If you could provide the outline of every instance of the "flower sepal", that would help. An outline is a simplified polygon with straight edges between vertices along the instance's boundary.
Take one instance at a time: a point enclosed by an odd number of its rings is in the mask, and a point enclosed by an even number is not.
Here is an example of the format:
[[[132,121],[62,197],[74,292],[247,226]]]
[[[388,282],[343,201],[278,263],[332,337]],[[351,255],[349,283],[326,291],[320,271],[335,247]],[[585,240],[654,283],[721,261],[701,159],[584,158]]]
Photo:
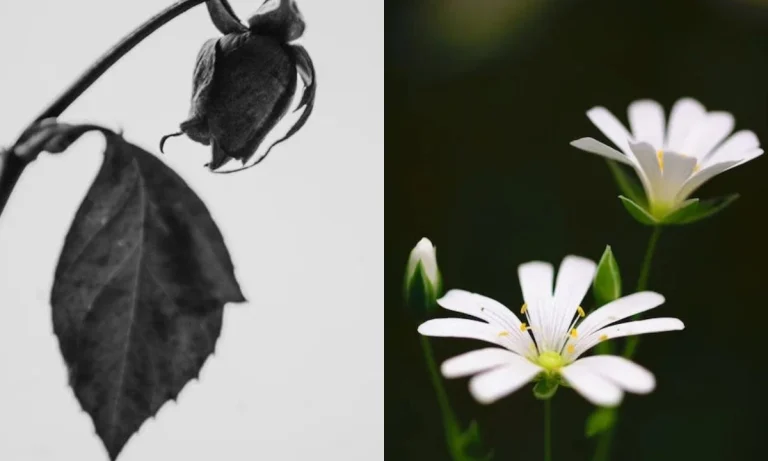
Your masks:
[[[678,225],[689,224],[711,217],[729,206],[740,197],[738,193],[725,196],[719,197],[702,201],[698,199],[689,199],[679,208],[665,217],[662,224]]]
[[[534,397],[539,400],[547,400],[552,398],[555,394],[560,384],[564,384],[558,375],[553,375],[546,373],[541,375],[541,378],[536,383],[533,388]]]
[[[619,198],[627,211],[635,220],[644,225],[651,226],[656,226],[661,223],[647,210],[645,208],[634,201],[624,196],[620,195]]]

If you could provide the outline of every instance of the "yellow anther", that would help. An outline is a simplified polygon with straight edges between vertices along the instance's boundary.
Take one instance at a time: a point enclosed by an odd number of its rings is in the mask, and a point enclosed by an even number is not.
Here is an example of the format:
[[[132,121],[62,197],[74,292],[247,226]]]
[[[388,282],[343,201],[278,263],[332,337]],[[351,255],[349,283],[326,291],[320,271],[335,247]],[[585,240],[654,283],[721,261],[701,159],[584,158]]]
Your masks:
[[[497,335],[500,337],[504,337],[509,336],[510,333],[507,331],[502,331]]]
[[[520,330],[523,331],[525,331],[531,328],[524,322],[522,322],[520,326]]]
[[[659,166],[661,171],[663,172],[664,166],[664,161],[663,159],[664,155],[663,150],[659,150],[658,152],[657,150],[657,157]]]
[[[600,335],[599,339],[600,341],[604,341],[608,339],[607,335],[603,334],[601,335]]]
[[[585,312],[581,306],[578,306],[577,308],[577,312],[579,316],[583,318],[584,317],[586,316]]]
[[[566,349],[569,354],[573,354],[575,350],[575,346],[573,344],[569,344]]]
[[[577,338],[578,334],[577,330],[574,327],[570,332],[570,336],[573,338]]]
[[[527,305],[528,304],[524,303],[521,308],[521,314],[525,314],[527,311]]]

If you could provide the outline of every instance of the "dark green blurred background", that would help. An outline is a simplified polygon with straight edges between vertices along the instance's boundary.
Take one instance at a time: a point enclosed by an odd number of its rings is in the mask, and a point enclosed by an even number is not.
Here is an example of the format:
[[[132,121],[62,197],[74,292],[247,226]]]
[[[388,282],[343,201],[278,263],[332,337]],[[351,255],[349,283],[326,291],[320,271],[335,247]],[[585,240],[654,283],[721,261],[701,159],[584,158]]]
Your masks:
[[[606,243],[611,245],[621,266],[627,292],[633,290],[649,230],[630,219],[622,207],[607,166],[600,157],[569,147],[568,142],[585,135],[605,139],[584,115],[594,105],[606,106],[626,123],[626,106],[635,99],[654,98],[668,109],[679,96],[695,97],[709,109],[733,112],[737,129],[751,129],[768,145],[768,1],[485,0],[386,1],[386,458],[390,460],[448,460],[438,408],[423,362],[414,320],[401,306],[401,283],[408,252],[423,235],[433,239],[447,288],[461,288],[485,294],[516,308],[522,303],[516,272],[517,264],[538,258],[558,264],[566,253],[598,259]],[[768,353],[767,292],[768,155],[714,179],[695,194],[704,198],[738,191],[743,197],[717,217],[684,228],[668,228],[661,236],[649,286],[668,299],[653,315],[680,317],[687,324],[684,331],[643,337],[636,360],[657,374],[658,389],[649,396],[627,395],[622,411],[613,460],[763,460]],[[467,378],[446,382],[451,401],[464,423],[477,418],[487,445],[495,449],[497,461],[542,459],[542,404],[532,398],[530,386],[491,406],[476,404],[467,391]],[[560,389],[554,401],[555,460],[588,460],[594,444],[583,436],[584,420],[592,408],[570,389]],[[477,342],[435,338],[432,342],[438,361],[483,345]]]

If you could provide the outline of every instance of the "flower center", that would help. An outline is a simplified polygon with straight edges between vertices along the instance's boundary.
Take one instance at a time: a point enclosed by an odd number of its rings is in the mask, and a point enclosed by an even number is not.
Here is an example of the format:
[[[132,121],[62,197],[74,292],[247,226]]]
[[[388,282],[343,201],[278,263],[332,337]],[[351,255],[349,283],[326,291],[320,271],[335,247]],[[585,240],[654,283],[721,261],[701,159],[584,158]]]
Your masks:
[[[537,360],[538,364],[549,372],[553,372],[558,371],[561,367],[565,365],[565,361],[563,357],[558,353],[553,351],[545,351],[538,356]]]

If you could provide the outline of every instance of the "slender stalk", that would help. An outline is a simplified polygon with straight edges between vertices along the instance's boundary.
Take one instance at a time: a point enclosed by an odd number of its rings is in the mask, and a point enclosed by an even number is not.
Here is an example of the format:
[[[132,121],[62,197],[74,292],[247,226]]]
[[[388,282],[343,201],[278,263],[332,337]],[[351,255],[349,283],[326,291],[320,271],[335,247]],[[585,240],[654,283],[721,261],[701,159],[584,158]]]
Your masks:
[[[662,227],[656,226],[652,233],[647,246],[636,288],[637,292],[645,290],[647,287],[652,262],[655,251],[661,232]],[[615,429],[618,422],[619,408],[614,409],[614,422],[612,426],[600,435],[597,444],[593,461],[608,461],[612,442],[615,433]],[[632,358],[637,350],[639,340],[639,336],[630,336],[627,341],[622,355],[627,358]],[[633,319],[639,319],[641,315],[637,314]]]
[[[27,128],[17,142],[17,144],[35,127],[36,123],[44,119],[58,117],[112,66],[137,45],[154,32],[178,16],[196,6],[205,2],[205,0],[180,0],[147,21],[132,32],[106,53],[88,69],[38,116]],[[14,148],[0,152],[0,216],[18,180],[26,167],[35,158],[25,159],[14,154]]]
[[[423,352],[432,383],[436,393],[442,416],[447,446],[451,458],[457,461],[453,441],[456,435],[458,428],[456,417],[452,409],[446,392],[442,382],[442,379],[434,358],[431,346],[427,337],[421,336],[420,338]]]
[[[662,227],[657,225],[654,229],[647,246],[646,251],[637,284],[636,292],[644,291],[647,287],[652,261],[661,232]],[[639,336],[631,336],[627,340],[623,354],[624,357],[629,358],[633,357],[639,342]],[[635,319],[641,318],[639,314],[633,317]]]
[[[551,442],[552,436],[552,421],[551,398],[544,401],[544,461],[552,461],[552,446]]]

